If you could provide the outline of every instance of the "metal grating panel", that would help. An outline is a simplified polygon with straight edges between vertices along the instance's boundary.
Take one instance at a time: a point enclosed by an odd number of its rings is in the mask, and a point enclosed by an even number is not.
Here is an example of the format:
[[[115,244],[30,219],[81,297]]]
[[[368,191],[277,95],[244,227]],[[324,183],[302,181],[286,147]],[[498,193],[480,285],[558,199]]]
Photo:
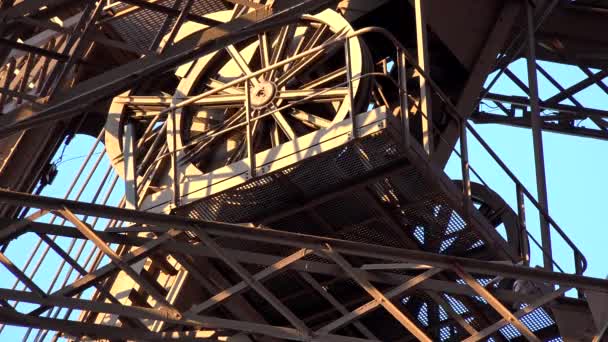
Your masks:
[[[167,16],[162,13],[146,9],[142,9],[112,22],[112,26],[127,43],[141,49],[148,49],[162,24]],[[203,15],[227,9],[223,2],[219,0],[198,0],[193,2],[190,13],[198,15]],[[156,4],[172,8],[175,0],[162,0]],[[128,4],[123,4],[115,7],[117,11],[129,6]],[[173,17],[171,24],[175,19]]]
[[[485,248],[480,236],[464,222],[453,206],[454,201],[440,191],[435,184],[416,168],[404,162],[396,173],[367,185],[367,189],[348,192],[307,209],[276,220],[272,218],[279,213],[301,207],[303,203],[370,176],[379,168],[385,167],[402,155],[396,154],[397,146],[385,130],[381,133],[361,138],[356,142],[339,147],[297,165],[270,175],[265,175],[229,190],[178,208],[178,213],[200,219],[234,222],[267,222],[271,228],[297,232],[338,237],[361,242],[400,247],[407,246],[405,242],[387,229],[387,214],[414,240],[420,241],[420,249],[452,255],[464,255]],[[374,199],[384,208],[385,213],[377,212],[368,202]],[[425,236],[425,240],[420,240],[420,234]],[[369,196],[365,196],[362,191],[368,192]]]

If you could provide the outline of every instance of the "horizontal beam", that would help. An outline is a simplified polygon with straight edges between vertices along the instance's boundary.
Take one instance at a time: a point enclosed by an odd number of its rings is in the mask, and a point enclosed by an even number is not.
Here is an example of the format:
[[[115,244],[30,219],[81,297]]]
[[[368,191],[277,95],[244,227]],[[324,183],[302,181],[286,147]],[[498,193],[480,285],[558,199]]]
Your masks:
[[[300,234],[261,228],[253,228],[241,225],[197,220],[189,218],[124,209],[100,205],[40,196],[0,189],[0,202],[29,207],[52,210],[67,208],[76,214],[107,218],[148,225],[170,227],[177,230],[190,231],[193,227],[199,227],[209,234],[246,240],[272,243],[280,245],[318,250],[327,243],[340,254],[377,258],[393,262],[417,263],[447,269],[458,263],[468,272],[503,276],[507,278],[522,279],[559,284],[565,286],[608,292],[608,280],[568,274],[551,272],[519,266],[501,264],[485,261],[418,251],[362,243],[309,235]]]
[[[176,255],[187,255],[193,257],[217,258],[217,255],[206,249],[200,248],[196,244],[171,239],[162,243],[157,250],[161,253]],[[226,248],[225,250],[237,261],[241,263],[268,267],[280,262],[283,258],[282,256]],[[25,222],[22,226],[26,226],[23,232],[29,232],[73,238],[86,239],[76,228],[37,222]],[[306,272],[336,277],[340,277],[345,274],[338,266],[320,262],[299,260],[292,263],[284,268],[300,272]],[[421,289],[432,291],[449,293],[455,295],[473,296],[476,294],[466,286],[451,282],[439,280],[430,279],[419,285]],[[155,240],[153,239],[134,236],[129,236],[125,234],[95,231],[106,243],[114,243],[127,245],[133,247],[138,247]],[[369,273],[371,281],[391,285],[398,285],[410,280],[413,277],[392,273],[388,273],[373,269],[373,273]],[[510,302],[533,300],[531,297],[505,290],[496,290],[495,295],[503,301]],[[0,227],[13,225],[24,221],[5,220],[0,220]],[[164,229],[154,228],[149,230],[162,233]],[[16,238],[17,234],[10,234],[10,238]]]
[[[549,110],[582,115],[589,117],[608,118],[608,111],[568,105],[549,103],[543,101],[539,101],[539,107],[544,110]],[[525,97],[501,95],[501,94],[488,93],[484,98],[486,100],[494,101],[522,106],[530,106],[529,98]]]
[[[202,336],[197,337],[191,332],[153,332],[148,330],[118,327],[58,319],[37,317],[19,313],[10,309],[0,308],[0,322],[11,325],[63,332],[71,336],[80,337],[86,336],[95,339],[127,340],[166,341],[201,341]],[[355,342],[364,342],[370,340],[336,335],[319,335],[314,338],[304,337],[297,329],[226,319],[204,316],[194,316],[186,320],[175,321],[176,323],[206,329],[217,329],[239,331],[276,337],[287,340],[302,341]],[[134,310],[130,307],[124,307],[120,310],[127,314],[134,311],[143,312],[140,307]]]
[[[542,129],[546,131],[588,138],[593,138],[597,139],[608,140],[608,132],[597,129],[582,127],[578,127],[574,125],[566,125],[559,123],[554,123],[547,120],[542,123]],[[529,118],[521,117],[512,117],[492,113],[482,112],[477,112],[470,117],[472,121],[477,124],[498,124],[523,128],[530,128],[531,126]],[[560,117],[556,116],[554,120],[560,120]]]
[[[82,299],[51,295],[44,297],[37,296],[30,292],[4,289],[0,289],[0,297],[5,299],[36,304],[46,306],[115,314],[132,318],[160,320],[168,323],[206,329],[219,329],[261,334],[289,340],[303,341],[306,339],[295,329],[256,323],[251,323],[200,315],[190,314],[182,319],[176,320],[155,309],[135,306],[118,305]],[[164,333],[152,332],[140,329],[130,329],[55,319],[49,319],[34,317],[13,312],[9,309],[0,309],[0,321],[7,324],[41,328],[65,332],[75,336],[81,336],[85,331],[89,337],[102,338],[129,338],[135,340],[145,339],[155,341],[166,341],[174,338],[190,340],[187,335],[175,336],[170,333]],[[321,333],[317,335],[318,341],[353,342],[366,341],[358,338],[343,337],[338,335]]]

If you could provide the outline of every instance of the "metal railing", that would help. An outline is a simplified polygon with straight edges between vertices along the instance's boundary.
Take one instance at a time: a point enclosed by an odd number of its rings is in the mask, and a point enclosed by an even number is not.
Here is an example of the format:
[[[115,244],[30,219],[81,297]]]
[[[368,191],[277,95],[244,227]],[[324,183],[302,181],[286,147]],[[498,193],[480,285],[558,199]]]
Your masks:
[[[467,121],[467,117],[461,114],[435,81],[422,69],[399,41],[388,30],[378,27],[369,27],[354,31],[334,39],[309,50],[292,56],[274,64],[233,80],[221,86],[176,103],[161,111],[159,115],[166,114],[232,87],[245,82],[247,93],[251,79],[338,44],[344,44],[347,64],[347,81],[324,91],[345,85],[349,86],[349,95],[350,105],[349,118],[353,121],[352,137],[356,137],[356,130],[354,116],[354,95],[352,91],[352,83],[365,77],[376,76],[385,76],[389,78],[400,92],[400,105],[403,110],[402,117],[403,128],[405,132],[410,132],[408,95],[407,88],[407,63],[416,70],[421,77],[425,78],[432,90],[447,107],[446,114],[458,124],[460,135],[459,144],[461,152],[451,149],[460,157],[463,180],[463,206],[465,213],[472,208],[470,180],[470,174],[472,170],[469,164],[467,133],[471,134],[480,144],[507,175],[514,184],[518,200],[518,212],[520,223],[525,223],[523,199],[527,198],[558,235],[562,238],[572,251],[574,262],[575,273],[580,275],[587,269],[587,261],[580,250],[522,183],[480,135]],[[350,56],[350,45],[349,40],[370,33],[377,33],[382,35],[395,46],[399,81],[396,81],[382,73],[369,73],[353,77],[348,67]],[[247,127],[247,135],[248,157],[251,175],[255,175],[255,156],[251,147],[251,126],[254,122],[290,106],[290,104],[254,117],[247,115],[247,121],[213,133],[209,136],[216,136],[243,126]],[[541,250],[544,255],[548,254],[545,250],[524,227],[523,231]],[[410,134],[404,134],[404,143],[407,148],[411,143]],[[549,254],[553,264],[557,267],[560,272],[566,272],[554,261],[553,256]],[[308,100],[323,94],[319,92],[302,100]],[[249,97],[246,96],[245,108],[250,109]],[[174,150],[156,160],[159,160],[178,151]],[[430,129],[437,129],[433,122],[429,122]],[[475,172],[476,177],[483,179]],[[181,149],[189,147],[185,145]]]

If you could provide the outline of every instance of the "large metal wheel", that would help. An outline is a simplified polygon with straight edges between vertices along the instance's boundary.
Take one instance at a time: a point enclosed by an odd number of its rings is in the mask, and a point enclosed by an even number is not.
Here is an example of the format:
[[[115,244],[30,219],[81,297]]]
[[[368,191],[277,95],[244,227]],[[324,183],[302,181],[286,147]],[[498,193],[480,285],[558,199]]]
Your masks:
[[[151,162],[142,155],[149,154],[159,155],[175,152],[178,160],[179,174],[189,176],[202,175],[247,157],[245,119],[245,83],[242,82],[175,111],[175,121],[169,116],[158,117],[157,112],[168,105],[223,86],[229,82],[318,46],[329,40],[352,31],[350,24],[338,12],[327,10],[317,15],[302,17],[298,23],[261,34],[257,37],[204,56],[177,69],[176,76],[179,81],[172,95],[165,88],[142,91],[135,90],[114,99],[106,127],[106,141],[107,149],[118,171],[123,174],[122,143],[126,125],[129,121],[138,126],[136,139],[144,139],[148,151],[138,153],[137,161]],[[347,118],[350,108],[346,76],[345,49],[341,46],[323,50],[250,80],[251,118],[264,117],[252,123],[252,141],[255,154]],[[354,105],[355,113],[363,112],[369,102],[369,79],[358,77],[373,69],[373,64],[362,42],[352,38],[350,46],[350,70],[353,76]],[[183,25],[176,39],[206,27],[189,21]],[[226,22],[231,19],[232,11],[210,14],[213,19]],[[166,134],[161,144],[153,144],[158,134]],[[140,170],[140,177],[146,171]]]
[[[346,68],[343,48],[338,47],[322,51],[251,79],[250,92],[253,118],[267,114],[265,118],[252,123],[253,151],[259,152],[345,119],[350,108],[346,78]],[[279,30],[264,33],[256,38],[199,59],[192,67],[177,88],[176,97],[188,97],[220,87],[233,80],[316,47],[330,39],[353,31],[348,22],[337,12],[327,10],[315,16],[305,16],[296,24],[283,27]],[[245,122],[245,84],[242,83],[199,101],[195,105],[176,111],[176,126],[178,157],[183,165],[191,164],[200,172],[206,173],[244,158],[246,154],[246,128],[242,126],[218,136],[213,134]],[[351,60],[351,72],[355,77],[369,71],[373,66],[366,56],[365,49],[359,40],[353,40],[350,50]],[[369,81],[353,81],[353,88],[356,95],[355,109],[358,113],[366,103]],[[171,142],[173,130],[171,121],[167,133]],[[190,175],[199,173],[191,169],[183,172]],[[220,20],[229,20],[229,13],[225,13]]]

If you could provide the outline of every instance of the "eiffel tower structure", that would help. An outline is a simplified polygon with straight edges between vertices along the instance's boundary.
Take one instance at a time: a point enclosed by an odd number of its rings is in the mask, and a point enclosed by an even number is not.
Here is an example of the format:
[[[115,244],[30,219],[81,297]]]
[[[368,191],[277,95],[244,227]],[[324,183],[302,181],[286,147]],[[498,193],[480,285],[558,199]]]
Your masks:
[[[608,140],[608,111],[577,96],[593,85],[608,95],[608,0],[589,0],[1,0],[0,13],[0,340],[5,341],[544,341],[608,341],[608,281],[585,274],[590,261],[549,212],[542,132]],[[476,129],[487,123],[527,128],[532,137],[536,190],[529,190]],[[507,192],[490,187],[470,162],[469,144],[480,146],[496,169],[505,174]],[[573,66],[586,77],[571,86],[553,66]],[[557,91],[543,100],[539,93],[547,82]],[[512,81],[518,92],[501,91],[500,80]],[[515,62],[527,66],[524,74],[511,71]],[[457,176],[447,170],[448,160],[459,168]]]

